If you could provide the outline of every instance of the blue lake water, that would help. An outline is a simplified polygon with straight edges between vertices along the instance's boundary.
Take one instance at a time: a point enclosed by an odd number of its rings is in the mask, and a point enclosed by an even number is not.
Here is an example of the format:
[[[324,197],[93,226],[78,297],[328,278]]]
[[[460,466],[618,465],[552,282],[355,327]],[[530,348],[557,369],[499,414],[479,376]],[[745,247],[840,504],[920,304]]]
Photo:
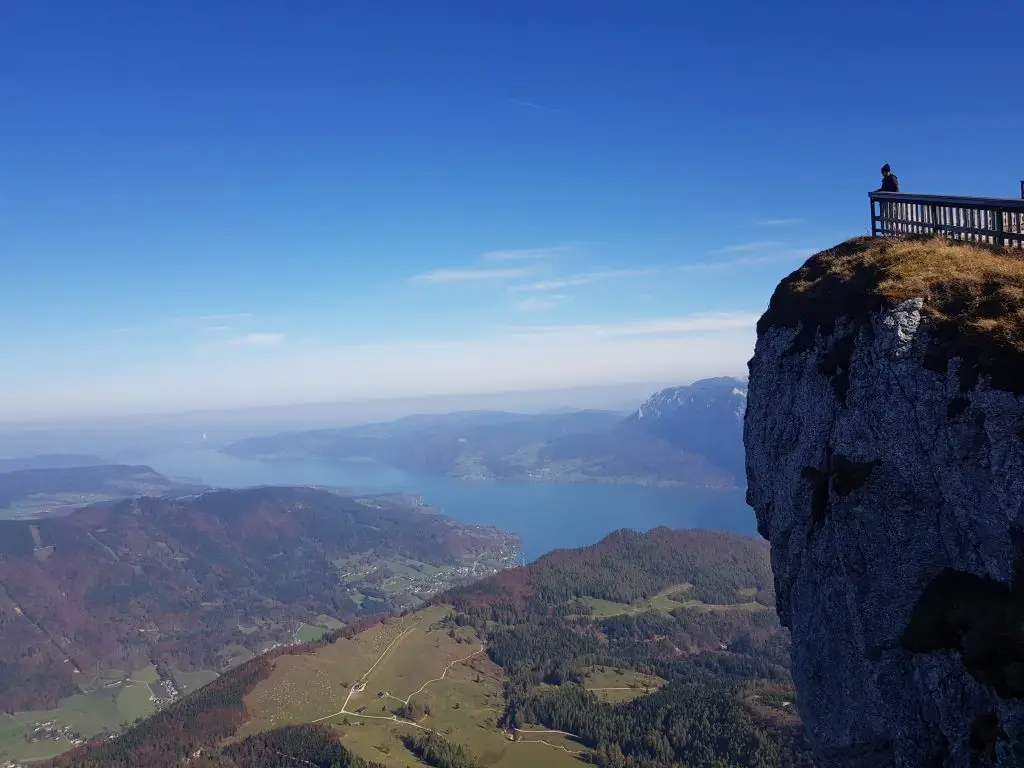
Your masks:
[[[412,474],[384,465],[365,463],[332,463],[313,461],[263,462],[233,458],[208,449],[134,457],[132,463],[145,463],[167,476],[197,478],[216,487],[236,487],[282,484],[319,485],[343,488],[357,494],[396,492],[422,495],[427,503],[460,522],[493,526],[521,535],[527,561],[553,549],[589,545],[620,528],[644,530],[659,526],[678,528],[705,528],[757,536],[753,511],[745,504],[743,490],[728,491],[601,484],[538,484],[462,481],[438,475]]]

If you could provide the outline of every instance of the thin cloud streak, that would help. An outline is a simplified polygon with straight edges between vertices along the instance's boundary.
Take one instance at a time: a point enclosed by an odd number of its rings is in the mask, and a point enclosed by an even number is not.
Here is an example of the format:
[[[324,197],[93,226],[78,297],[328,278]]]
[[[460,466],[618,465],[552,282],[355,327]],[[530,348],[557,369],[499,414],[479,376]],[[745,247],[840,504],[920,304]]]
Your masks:
[[[677,271],[683,272],[724,270],[790,261],[794,258],[803,255],[804,251],[787,251],[778,253],[715,261],[695,262],[678,266]]]
[[[285,338],[285,334],[273,332],[258,332],[226,340],[223,344],[234,347],[273,346],[281,344]]]
[[[717,253],[744,253],[780,247],[782,244],[776,241],[754,241],[752,242],[742,243],[723,247],[716,250]]]
[[[509,102],[529,109],[554,113],[559,114],[565,114],[564,110],[563,110],[532,102],[513,98],[509,98]]]
[[[569,287],[588,285],[599,282],[608,280],[647,276],[656,274],[661,270],[653,268],[619,269],[595,270],[595,271],[546,280],[519,286],[515,286],[510,290],[517,291],[546,291]]]
[[[572,245],[560,245],[547,247],[520,249],[498,250],[485,253],[481,255],[480,260],[487,262],[498,262],[532,260],[544,259],[571,250]]]
[[[802,223],[803,219],[797,218],[766,218],[764,219],[760,219],[755,223],[759,226],[766,226],[770,227],[781,226],[790,226]]]
[[[571,298],[568,294],[552,294],[547,296],[535,297],[530,297],[519,302],[515,305],[517,310],[526,312],[546,310],[554,308]]]
[[[222,323],[233,320],[247,319],[252,317],[252,313],[248,312],[241,312],[237,313],[232,313],[208,315],[182,319],[192,319],[204,323]]]
[[[519,279],[530,276],[536,271],[532,268],[517,268],[483,269],[471,268],[467,269],[441,269],[410,277],[411,282],[440,283]]]
[[[709,313],[663,318],[657,318],[619,323],[546,326],[521,326],[514,329],[516,335],[566,337],[590,336],[608,338],[653,336],[701,333],[718,333],[742,329],[751,329],[755,327],[760,313],[736,311]]]

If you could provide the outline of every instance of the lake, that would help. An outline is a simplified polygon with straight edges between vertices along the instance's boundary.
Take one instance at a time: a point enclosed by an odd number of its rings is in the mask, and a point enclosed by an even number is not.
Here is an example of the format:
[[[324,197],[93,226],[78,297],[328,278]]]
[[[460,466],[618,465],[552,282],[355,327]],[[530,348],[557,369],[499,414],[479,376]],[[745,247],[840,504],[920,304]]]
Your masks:
[[[427,503],[462,523],[494,526],[522,536],[525,559],[531,560],[553,549],[590,545],[620,527],[644,531],[657,526],[715,529],[756,536],[754,513],[745,503],[743,490],[728,491],[603,484],[540,484],[462,481],[439,475],[415,474],[374,463],[332,463],[317,461],[262,462],[235,458],[210,450],[189,450],[131,458],[131,463],[147,464],[166,476],[197,478],[210,485],[230,488],[257,485],[319,485],[343,488],[359,495],[395,492],[421,495]]]

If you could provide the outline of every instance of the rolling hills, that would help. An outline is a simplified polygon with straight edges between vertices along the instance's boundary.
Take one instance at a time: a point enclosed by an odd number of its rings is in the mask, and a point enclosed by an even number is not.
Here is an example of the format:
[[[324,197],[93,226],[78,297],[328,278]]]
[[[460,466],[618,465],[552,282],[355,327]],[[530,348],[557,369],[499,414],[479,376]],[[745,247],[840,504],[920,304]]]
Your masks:
[[[62,721],[61,710],[38,714],[32,722],[55,720],[78,725],[79,696],[92,697],[101,709],[140,676],[133,671],[156,665],[155,686],[172,686],[159,697],[172,700],[185,686],[194,686],[272,646],[316,638],[363,615],[416,606],[439,590],[511,564],[518,552],[518,538],[494,529],[460,525],[403,497],[349,498],[310,488],[256,488],[238,491],[217,491],[183,499],[143,498],[80,509],[70,515],[30,521],[0,521],[0,709],[9,712],[61,707],[69,717]],[[114,729],[122,720],[104,724]]]
[[[742,416],[745,405],[745,382],[726,378],[706,380],[656,393],[633,415],[604,411],[534,414],[471,412],[412,417],[382,424],[288,433],[250,438],[225,446],[221,451],[237,457],[256,459],[317,459],[333,461],[372,460],[411,471],[438,473],[468,480],[503,480],[545,482],[613,482],[727,488],[743,484]]]
[[[22,519],[50,515],[65,514],[79,507],[94,503],[111,501],[141,495],[159,496],[169,494],[182,495],[206,491],[206,486],[172,480],[148,467],[101,463],[80,465],[74,462],[91,460],[86,456],[56,456],[52,457],[35,457],[25,460],[3,460],[7,463],[0,465],[0,519]],[[3,470],[2,466],[19,468]]]
[[[247,663],[114,740],[84,746],[57,760],[59,768],[170,766],[197,755],[208,768],[278,768],[303,760],[316,766],[379,764],[514,768],[579,765],[580,760],[610,767],[683,764],[697,768],[811,766],[793,709],[787,634],[776,621],[767,547],[760,541],[726,534],[658,529],[644,535],[621,530],[588,549],[556,551],[525,568],[513,569],[438,596],[422,609],[364,620],[336,632],[322,642],[272,651]]]
[[[28,470],[45,469],[61,469],[109,464],[104,459],[90,454],[75,454],[63,453],[61,454],[37,454],[29,456],[5,458],[0,458],[0,473]]]

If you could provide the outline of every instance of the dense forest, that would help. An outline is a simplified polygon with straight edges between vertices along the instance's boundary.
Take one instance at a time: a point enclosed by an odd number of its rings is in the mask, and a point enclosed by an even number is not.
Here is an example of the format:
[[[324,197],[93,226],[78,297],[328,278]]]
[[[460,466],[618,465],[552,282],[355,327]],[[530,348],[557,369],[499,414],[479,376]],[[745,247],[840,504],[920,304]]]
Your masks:
[[[760,541],[711,532],[658,529],[646,535],[620,530],[591,548],[551,553],[528,568],[506,572],[446,596],[456,607],[451,623],[474,626],[488,638],[488,655],[506,672],[504,726],[518,734],[518,729],[543,728],[569,732],[594,751],[594,760],[607,768],[644,768],[677,764],[702,768],[805,768],[813,764],[792,709],[788,636],[771,610],[750,610],[751,595],[766,606],[774,602],[767,547]],[[604,704],[583,687],[588,673],[610,667],[657,675],[668,682],[656,692],[624,704]],[[748,603],[737,610],[688,608],[597,617],[581,598],[597,598],[625,603],[649,598],[670,588],[679,600],[695,599],[719,606]]]
[[[260,488],[241,491],[221,491],[181,500],[145,498],[81,509],[66,517],[31,521],[0,521],[0,711],[48,708],[75,690],[76,668],[85,676],[113,668],[137,668],[153,662],[183,669],[220,668],[219,652],[231,643],[257,650],[283,639],[301,621],[313,622],[320,613],[346,620],[397,607],[388,595],[369,584],[359,586],[364,602],[356,604],[336,562],[356,553],[373,552],[378,558],[399,555],[441,565],[496,552],[513,539],[495,530],[460,526],[440,515],[424,513],[393,499],[356,500],[308,488]]]
[[[589,750],[581,757],[604,768],[654,768],[661,765],[694,768],[813,768],[810,752],[802,736],[789,669],[789,638],[766,603],[773,600],[766,548],[761,542],[726,534],[658,529],[646,534],[619,531],[592,548],[552,553],[531,566],[502,573],[435,599],[435,603],[453,606],[443,622],[453,631],[471,626],[487,641],[487,655],[504,671],[504,705],[497,724],[513,738],[527,738],[530,729],[564,730]],[[273,654],[249,662],[113,741],[83,749],[59,762],[57,768],[126,768],[138,765],[166,768],[200,749],[206,768],[283,765],[295,758],[316,765],[363,765],[337,745],[328,729],[281,729],[218,748],[245,718],[244,696],[271,667]],[[445,737],[428,731],[409,738],[405,746],[434,768],[475,768],[477,761],[460,743],[458,731]],[[622,703],[604,703],[584,687],[591,677],[605,674],[642,674],[661,679],[646,694]],[[662,601],[659,609],[623,605],[618,615],[597,615],[589,598],[642,600],[673,594],[678,602]],[[367,618],[332,635],[326,642],[356,635],[376,620]]]
[[[646,534],[625,530],[614,532],[593,546],[576,550],[557,550],[541,558],[528,568],[509,570],[438,599],[453,601],[464,612],[480,615],[481,611],[494,621],[513,622],[520,613],[557,608],[572,598],[592,597],[621,602],[647,598],[670,586],[687,584],[695,598],[711,604],[739,603],[751,599],[740,595],[740,589],[755,589],[757,602],[773,607],[775,599],[768,544],[762,541],[714,531],[658,528]]]
[[[296,726],[287,726],[250,736],[238,742],[220,747],[210,747],[198,749],[190,755],[187,764],[192,768],[295,768],[296,764],[317,768],[384,768],[378,764],[367,762],[346,749],[329,728],[308,724]],[[183,758],[172,761],[162,755],[132,756],[107,754],[74,763],[79,766],[111,768],[158,768],[182,764]]]
[[[460,745],[450,742],[437,732],[430,731],[419,735],[403,737],[403,742],[410,751],[428,765],[434,768],[484,768],[466,748]]]

